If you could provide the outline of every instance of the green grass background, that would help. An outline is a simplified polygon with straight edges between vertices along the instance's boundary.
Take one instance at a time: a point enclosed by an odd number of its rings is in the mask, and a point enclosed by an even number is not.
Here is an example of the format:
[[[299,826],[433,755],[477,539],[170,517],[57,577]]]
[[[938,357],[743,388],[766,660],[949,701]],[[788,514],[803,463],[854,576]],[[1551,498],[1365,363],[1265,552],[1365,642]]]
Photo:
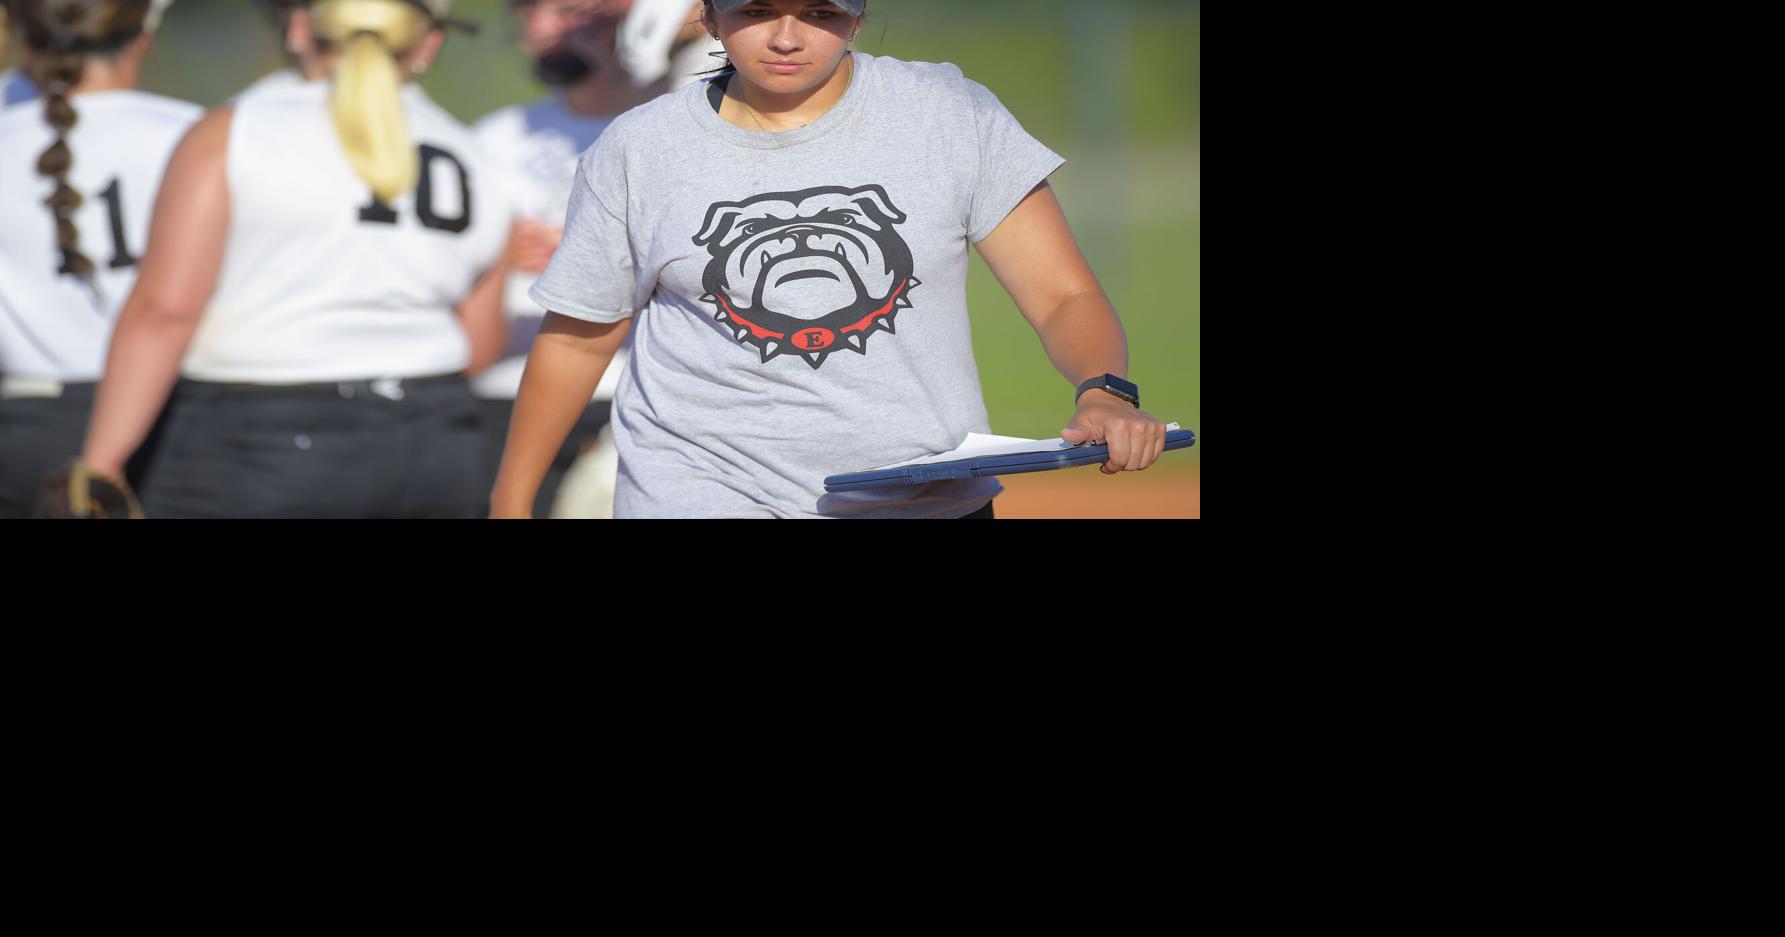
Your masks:
[[[1142,388],[1145,407],[1157,416],[1200,431],[1200,2],[1188,0],[873,0],[858,49],[913,60],[953,62],[994,91],[1032,134],[1069,160],[1052,180],[1077,237],[1124,320],[1130,348],[1130,375]],[[171,7],[143,82],[145,88],[213,106],[282,62],[278,41],[255,4],[245,0],[180,0]],[[977,256],[968,281],[975,348],[994,433],[1041,437],[1055,435],[1071,414],[1072,388],[1049,364],[1038,339]],[[423,81],[435,99],[466,122],[502,106],[540,95],[513,43],[511,22],[503,0],[458,0],[453,12],[484,25],[478,37],[452,36],[444,60]],[[1199,466],[1201,443],[1160,465]]]

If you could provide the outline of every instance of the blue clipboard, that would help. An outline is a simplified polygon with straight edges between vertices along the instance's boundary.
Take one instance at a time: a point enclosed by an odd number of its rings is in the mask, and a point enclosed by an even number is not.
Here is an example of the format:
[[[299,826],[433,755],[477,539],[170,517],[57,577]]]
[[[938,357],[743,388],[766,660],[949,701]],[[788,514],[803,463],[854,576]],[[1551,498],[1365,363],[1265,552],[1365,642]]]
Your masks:
[[[942,462],[920,464],[829,476],[823,480],[827,493],[927,483],[937,481],[1054,470],[1090,464],[1100,464],[1108,460],[1108,448],[1106,444],[1080,446],[1062,450],[994,455]],[[1166,432],[1165,451],[1194,446],[1195,435],[1192,430],[1180,429]]]

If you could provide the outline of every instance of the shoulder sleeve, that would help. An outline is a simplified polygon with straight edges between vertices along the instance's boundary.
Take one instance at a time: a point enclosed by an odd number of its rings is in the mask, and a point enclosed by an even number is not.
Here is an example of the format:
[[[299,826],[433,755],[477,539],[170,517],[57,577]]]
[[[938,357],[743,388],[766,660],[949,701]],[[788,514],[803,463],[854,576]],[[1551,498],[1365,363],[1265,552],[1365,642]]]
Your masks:
[[[977,139],[978,159],[967,224],[970,241],[976,243],[990,234],[1027,194],[1064,163],[1064,159],[1030,136],[990,90],[976,81],[964,79],[971,100]]]
[[[634,297],[636,272],[627,219],[628,205],[619,148],[605,132],[579,163],[568,206],[562,239],[548,266],[528,292],[534,301],[547,310],[594,322],[616,322],[636,313]]]

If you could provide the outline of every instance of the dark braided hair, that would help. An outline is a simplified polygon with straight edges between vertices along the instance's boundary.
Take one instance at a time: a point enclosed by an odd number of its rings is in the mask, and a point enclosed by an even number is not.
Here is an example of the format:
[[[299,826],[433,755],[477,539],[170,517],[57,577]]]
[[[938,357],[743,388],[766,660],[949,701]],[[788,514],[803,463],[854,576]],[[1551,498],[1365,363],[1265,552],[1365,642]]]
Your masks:
[[[79,232],[73,219],[84,198],[67,180],[74,158],[66,138],[79,119],[70,96],[80,82],[88,56],[113,56],[142,32],[151,0],[14,0],[10,4],[30,52],[28,75],[42,95],[44,119],[57,134],[53,144],[38,158],[37,172],[56,181],[56,189],[45,202],[55,219],[57,244],[63,256],[60,271],[87,279],[94,275],[95,265],[79,248]]]

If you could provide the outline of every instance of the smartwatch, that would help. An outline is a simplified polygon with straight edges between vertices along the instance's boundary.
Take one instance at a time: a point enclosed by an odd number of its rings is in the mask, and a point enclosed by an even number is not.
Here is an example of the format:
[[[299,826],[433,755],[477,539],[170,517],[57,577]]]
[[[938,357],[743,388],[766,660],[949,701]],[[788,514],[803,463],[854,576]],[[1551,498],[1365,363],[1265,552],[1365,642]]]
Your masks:
[[[1078,386],[1074,405],[1085,392],[1092,389],[1101,389],[1130,403],[1138,409],[1140,401],[1137,385],[1120,377],[1108,373],[1089,380]]]

